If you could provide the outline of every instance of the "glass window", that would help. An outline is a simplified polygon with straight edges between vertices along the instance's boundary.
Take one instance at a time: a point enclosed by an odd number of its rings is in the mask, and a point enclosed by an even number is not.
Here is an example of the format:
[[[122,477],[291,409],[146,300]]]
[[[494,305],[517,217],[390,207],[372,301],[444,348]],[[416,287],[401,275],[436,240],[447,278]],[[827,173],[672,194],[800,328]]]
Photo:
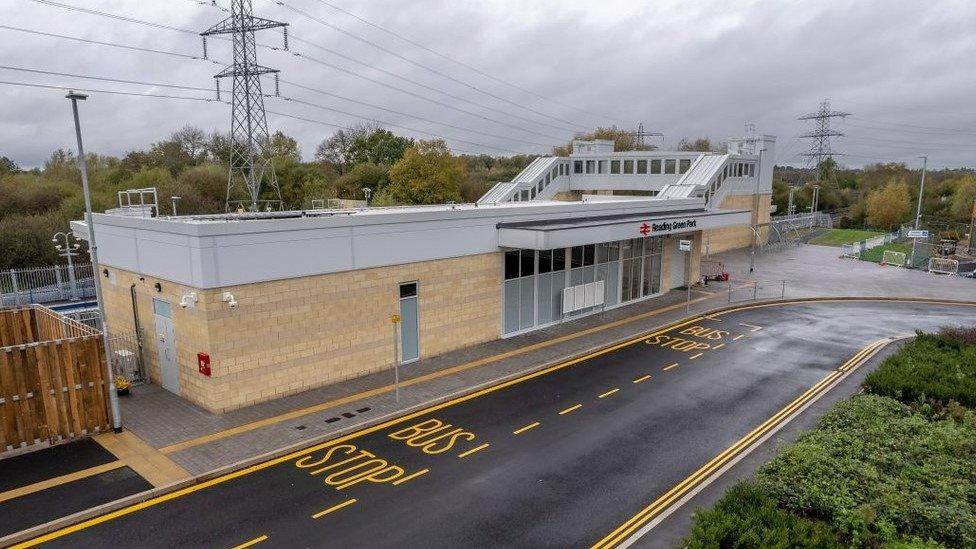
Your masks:
[[[679,162],[679,173],[682,174],[686,173],[690,169],[691,163],[691,159],[681,159]]]
[[[559,248],[552,250],[552,271],[563,271],[566,266],[566,257],[565,248]]]
[[[552,269],[552,250],[539,250],[539,274],[549,273]]]
[[[620,162],[619,160],[612,160],[610,164],[610,173],[613,174],[619,174],[621,169]]]
[[[534,186],[531,190],[530,198],[533,199],[536,197],[537,192],[535,187]]]
[[[634,172],[634,161],[632,160],[625,160],[623,163],[624,170],[624,174],[633,174]]]
[[[400,298],[405,298],[417,296],[418,290],[418,286],[416,282],[410,283],[404,283],[399,286],[399,290]]]
[[[552,180],[554,180],[558,175],[558,170],[557,168],[553,168],[549,175],[547,179],[547,184]]]
[[[592,160],[588,160],[587,162],[586,160],[586,173],[588,174],[592,174],[596,173],[596,161]]]
[[[625,240],[620,242],[621,258],[628,259],[633,257],[634,252],[631,240]]]
[[[528,201],[529,199],[529,192],[527,189],[521,191],[521,200],[524,201]]]
[[[519,256],[519,250],[513,250],[505,253],[505,279],[507,280],[514,279],[519,277],[519,267],[520,263]]]
[[[608,258],[611,262],[619,260],[620,256],[620,242],[612,242],[608,244]]]
[[[665,159],[665,174],[676,174],[676,159]]]
[[[534,314],[535,305],[534,298],[534,278],[524,278],[520,280],[520,328],[523,330],[533,327],[535,323]]]
[[[602,174],[606,174],[607,172],[607,161],[605,160],[602,160],[598,161],[598,173]]]
[[[651,174],[662,174],[662,164],[660,159],[651,160],[650,169]]]
[[[582,174],[583,172],[583,161],[574,161],[574,173],[577,174]]]
[[[535,252],[532,250],[521,250],[520,258],[520,276],[523,277],[529,276],[535,274]]]
[[[596,244],[596,263],[601,264],[607,263],[609,260],[609,244],[606,243]]]
[[[571,263],[571,268],[577,268],[583,266],[583,246],[577,246],[572,248]]]
[[[755,175],[755,171],[756,165],[754,164],[750,164],[749,167],[749,175],[750,177],[754,177]]]
[[[583,245],[584,257],[583,262],[584,266],[589,266],[594,265],[595,257],[595,245]]]
[[[648,256],[646,255],[651,255],[652,251],[652,247],[654,238],[643,238],[643,255]]]
[[[504,330],[506,334],[515,332],[519,330],[520,288],[520,284],[518,280],[505,281],[504,292]]]
[[[552,296],[551,287],[552,275],[539,276],[538,284],[537,303],[538,324],[543,325],[552,322],[552,308],[550,302]]]
[[[647,174],[647,160],[638,160],[636,164],[637,164],[636,169],[637,174]]]

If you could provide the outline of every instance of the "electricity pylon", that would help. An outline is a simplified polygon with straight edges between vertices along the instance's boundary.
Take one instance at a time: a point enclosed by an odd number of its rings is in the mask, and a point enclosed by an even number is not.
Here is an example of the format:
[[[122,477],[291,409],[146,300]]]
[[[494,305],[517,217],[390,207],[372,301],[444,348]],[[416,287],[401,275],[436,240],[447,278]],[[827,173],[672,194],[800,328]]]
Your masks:
[[[220,93],[220,79],[233,78],[231,104],[231,141],[230,164],[226,200],[226,210],[231,212],[232,206],[246,207],[252,211],[259,211],[259,197],[264,180],[275,190],[279,209],[281,205],[281,193],[272,161],[262,150],[270,141],[260,77],[267,74],[274,74],[277,89],[278,70],[258,65],[255,35],[256,31],[283,27],[285,46],[287,51],[287,24],[255,17],[251,0],[231,0],[231,16],[201,34],[204,38],[204,51],[206,57],[206,36],[232,34],[233,54],[233,64],[216,75],[218,98]],[[247,198],[241,199],[243,193]]]
[[[831,120],[835,118],[846,118],[851,113],[831,110],[829,100],[825,99],[820,105],[820,109],[816,112],[799,117],[798,120],[804,121],[811,120],[815,122],[815,127],[814,131],[800,135],[800,138],[811,139],[811,147],[809,151],[800,155],[815,161],[815,166],[819,172],[825,160],[839,153],[834,153],[831,147],[831,137],[842,137],[844,134],[831,128]]]

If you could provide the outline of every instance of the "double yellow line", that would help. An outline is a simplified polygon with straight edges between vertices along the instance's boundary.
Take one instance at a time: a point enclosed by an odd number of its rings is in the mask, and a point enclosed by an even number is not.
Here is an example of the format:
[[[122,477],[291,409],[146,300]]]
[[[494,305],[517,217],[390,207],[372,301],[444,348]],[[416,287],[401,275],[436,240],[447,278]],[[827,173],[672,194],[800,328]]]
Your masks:
[[[891,340],[883,339],[874,342],[861,350],[836,370],[832,372],[766,421],[668,491],[593,545],[593,549],[599,549],[613,547],[621,543],[721,468],[808,403],[817,397],[834,382],[858,366],[868,357]]]

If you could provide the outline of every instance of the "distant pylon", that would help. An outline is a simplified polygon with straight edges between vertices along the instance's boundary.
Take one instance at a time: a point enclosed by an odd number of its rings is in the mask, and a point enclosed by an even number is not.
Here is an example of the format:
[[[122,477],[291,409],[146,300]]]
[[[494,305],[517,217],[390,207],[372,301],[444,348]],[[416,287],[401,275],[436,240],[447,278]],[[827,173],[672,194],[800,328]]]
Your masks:
[[[631,134],[636,138],[636,144],[639,150],[645,148],[645,137],[663,137],[662,133],[653,132],[649,132],[645,131],[643,123],[642,122],[638,124],[637,131]]]
[[[288,48],[287,33],[287,24],[255,17],[251,0],[231,0],[231,16],[201,34],[204,38],[204,52],[206,52],[206,36],[231,34],[233,46],[233,64],[216,75],[218,98],[220,93],[219,79],[233,77],[232,95],[231,140],[230,165],[226,199],[226,208],[229,212],[233,206],[246,206],[251,211],[258,211],[261,188],[264,180],[275,190],[279,209],[281,205],[281,194],[273,164],[262,149],[270,140],[260,79],[261,75],[271,74],[275,76],[277,89],[278,70],[262,66],[257,63],[255,31],[284,27],[285,50]]]
[[[798,120],[804,121],[811,120],[815,122],[814,131],[800,135],[800,138],[811,139],[811,147],[809,151],[800,155],[815,161],[815,166],[819,169],[825,160],[839,154],[834,152],[831,147],[831,137],[843,137],[844,133],[831,129],[831,120],[835,118],[846,118],[851,113],[831,110],[829,100],[825,99],[820,105],[820,109],[816,112],[799,117]]]

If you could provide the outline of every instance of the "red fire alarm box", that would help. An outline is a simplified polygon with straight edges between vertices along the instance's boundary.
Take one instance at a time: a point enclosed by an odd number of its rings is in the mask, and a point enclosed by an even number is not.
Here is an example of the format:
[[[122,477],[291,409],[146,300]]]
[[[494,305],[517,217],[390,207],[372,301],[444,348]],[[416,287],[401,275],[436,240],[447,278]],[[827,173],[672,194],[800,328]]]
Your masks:
[[[200,352],[197,356],[198,360],[198,368],[200,373],[205,376],[210,377],[211,375],[210,359],[209,354]]]

